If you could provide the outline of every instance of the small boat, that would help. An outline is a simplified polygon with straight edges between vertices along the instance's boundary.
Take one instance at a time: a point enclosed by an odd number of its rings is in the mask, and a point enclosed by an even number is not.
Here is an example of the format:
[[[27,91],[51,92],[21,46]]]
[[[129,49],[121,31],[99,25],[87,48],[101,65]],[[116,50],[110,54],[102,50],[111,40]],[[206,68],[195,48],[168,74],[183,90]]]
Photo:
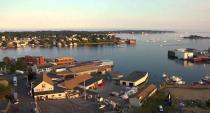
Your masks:
[[[205,82],[210,83],[210,75],[207,75],[203,77],[202,80]]]
[[[166,40],[162,41],[165,43],[168,41]]]
[[[168,76],[167,74],[163,73],[162,77],[165,78]]]
[[[171,79],[175,82],[183,81],[182,80],[182,78],[180,77],[174,76],[173,75]]]
[[[123,45],[117,45],[117,47],[122,48],[126,47]]]

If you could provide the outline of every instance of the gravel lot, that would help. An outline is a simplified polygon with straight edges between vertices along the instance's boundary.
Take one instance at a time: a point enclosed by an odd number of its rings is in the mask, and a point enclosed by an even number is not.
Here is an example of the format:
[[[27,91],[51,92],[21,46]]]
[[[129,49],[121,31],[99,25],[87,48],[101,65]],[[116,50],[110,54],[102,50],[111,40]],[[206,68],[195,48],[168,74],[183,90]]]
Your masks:
[[[200,100],[205,101],[209,99],[210,99],[210,89],[197,89],[181,88],[168,88],[168,89],[171,93],[173,95],[177,98],[179,99],[186,100],[196,100],[196,99]]]

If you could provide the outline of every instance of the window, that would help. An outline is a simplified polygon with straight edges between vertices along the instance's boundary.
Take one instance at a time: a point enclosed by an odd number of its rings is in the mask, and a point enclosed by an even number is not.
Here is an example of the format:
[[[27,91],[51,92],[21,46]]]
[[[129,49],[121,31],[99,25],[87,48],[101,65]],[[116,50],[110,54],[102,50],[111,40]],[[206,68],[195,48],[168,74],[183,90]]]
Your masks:
[[[126,82],[122,82],[123,85],[126,85]]]
[[[60,96],[61,96],[61,94],[57,95]]]
[[[133,87],[133,83],[129,83],[129,86]]]
[[[42,84],[42,88],[45,88],[45,84]]]

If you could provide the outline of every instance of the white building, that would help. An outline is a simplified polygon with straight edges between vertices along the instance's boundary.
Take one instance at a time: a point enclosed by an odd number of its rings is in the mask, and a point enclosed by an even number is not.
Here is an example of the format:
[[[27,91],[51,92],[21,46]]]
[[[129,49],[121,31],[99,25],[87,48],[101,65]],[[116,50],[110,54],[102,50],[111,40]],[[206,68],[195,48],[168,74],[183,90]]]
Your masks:
[[[51,64],[45,64],[43,65],[34,65],[30,68],[32,68],[32,72],[36,73],[37,74],[43,73],[46,72],[51,72],[53,69],[53,65]]]
[[[182,59],[185,60],[193,57],[194,56],[194,52],[187,49],[180,48],[175,50],[175,55],[178,59]]]
[[[120,80],[120,85],[129,86],[130,87],[137,86],[143,83],[147,80],[149,75],[148,72],[135,71],[133,72],[129,75],[125,77]]]

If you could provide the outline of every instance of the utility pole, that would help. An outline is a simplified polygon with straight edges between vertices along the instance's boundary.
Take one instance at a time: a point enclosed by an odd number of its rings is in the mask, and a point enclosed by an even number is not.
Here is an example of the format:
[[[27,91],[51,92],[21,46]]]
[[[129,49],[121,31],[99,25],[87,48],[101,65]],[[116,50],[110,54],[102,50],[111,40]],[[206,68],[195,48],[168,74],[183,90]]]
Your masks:
[[[85,101],[86,99],[86,88],[85,79],[84,81],[84,91]]]

